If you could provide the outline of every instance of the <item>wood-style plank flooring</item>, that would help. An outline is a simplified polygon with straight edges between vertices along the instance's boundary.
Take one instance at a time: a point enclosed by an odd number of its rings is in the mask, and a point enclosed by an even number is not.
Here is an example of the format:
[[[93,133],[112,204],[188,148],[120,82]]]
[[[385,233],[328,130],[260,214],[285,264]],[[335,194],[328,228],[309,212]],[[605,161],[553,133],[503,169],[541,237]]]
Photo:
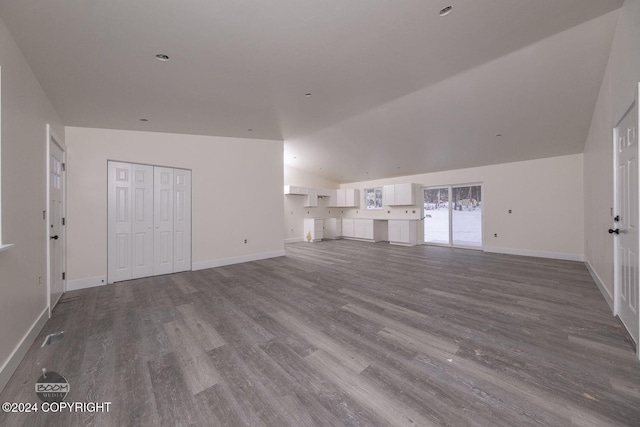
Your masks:
[[[112,401],[110,413],[60,413],[0,414],[0,426],[297,426],[388,425],[443,426],[640,426],[640,363],[583,263],[493,254],[476,251],[424,246],[410,248],[350,241],[289,244],[284,257],[218,268],[138,280],[67,293],[0,397],[0,402],[39,402],[33,387],[43,368],[63,374],[72,386],[66,402]],[[44,336],[58,330],[65,330],[64,340],[40,349]]]

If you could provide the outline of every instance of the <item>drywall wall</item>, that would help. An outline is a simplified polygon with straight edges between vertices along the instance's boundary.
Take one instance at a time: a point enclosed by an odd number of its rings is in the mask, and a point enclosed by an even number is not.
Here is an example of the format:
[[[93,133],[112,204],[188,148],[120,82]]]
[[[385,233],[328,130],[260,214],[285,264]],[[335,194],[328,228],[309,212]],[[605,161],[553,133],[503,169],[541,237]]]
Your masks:
[[[46,192],[46,124],[51,124],[58,137],[64,141],[64,129],[57,114],[4,24],[0,20],[1,121],[1,151],[2,243],[16,245],[0,253],[0,351],[0,390],[4,387],[26,350],[48,316],[46,279],[47,271],[46,250],[48,243],[43,212],[47,209]]]
[[[298,195],[284,195],[284,234],[285,242],[291,242],[303,240],[303,228],[304,218],[314,218],[341,217],[341,208],[327,208],[328,198],[319,198],[317,207],[304,207],[306,197]],[[321,188],[336,189],[340,187],[337,183],[314,175],[290,166],[284,165],[284,184],[298,186],[313,188]]]
[[[282,208],[283,186],[283,149],[281,141],[275,141],[131,131],[67,127],[68,169],[68,275],[72,287],[84,287],[99,284],[107,275],[107,160],[114,160],[192,169],[192,263],[196,269],[285,254],[282,237],[283,212]]]
[[[585,218],[585,258],[609,303],[612,304],[614,287],[613,264],[614,238],[606,232],[613,224],[612,210],[614,206],[613,185],[613,128],[633,101],[640,79],[640,55],[638,55],[638,44],[640,40],[640,0],[627,0],[620,10],[615,34],[608,63],[593,116],[589,133],[585,146],[584,182],[585,202],[584,206]]]
[[[364,189],[378,187],[388,184],[412,182],[424,186],[471,184],[483,184],[483,242],[485,250],[490,251],[565,259],[582,260],[584,255],[583,204],[583,154],[572,155],[464,169],[361,182],[341,185],[342,188],[360,188],[360,207],[364,206]],[[386,207],[378,212],[352,208],[345,212],[346,217],[377,218],[420,218],[422,202],[418,196],[416,207]]]

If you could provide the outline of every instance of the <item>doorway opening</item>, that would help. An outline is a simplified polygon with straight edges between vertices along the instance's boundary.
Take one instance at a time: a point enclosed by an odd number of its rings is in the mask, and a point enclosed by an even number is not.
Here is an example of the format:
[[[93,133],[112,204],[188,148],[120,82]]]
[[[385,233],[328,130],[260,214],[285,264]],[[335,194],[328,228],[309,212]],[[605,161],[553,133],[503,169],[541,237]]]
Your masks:
[[[477,184],[466,185],[429,187],[423,189],[424,197],[424,244],[430,244],[479,249],[482,248],[482,184]]]

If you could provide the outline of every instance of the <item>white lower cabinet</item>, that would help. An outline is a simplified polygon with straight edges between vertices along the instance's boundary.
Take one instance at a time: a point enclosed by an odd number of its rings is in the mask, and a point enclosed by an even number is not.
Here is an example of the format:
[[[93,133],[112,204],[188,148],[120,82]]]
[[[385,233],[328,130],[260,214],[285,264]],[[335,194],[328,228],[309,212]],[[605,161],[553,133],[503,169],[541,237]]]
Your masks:
[[[423,224],[422,220],[388,220],[388,239],[391,244],[410,246],[421,244],[423,243]]]
[[[386,220],[360,219],[342,219],[342,234],[344,238],[349,238],[358,239],[376,242],[381,241],[387,241],[387,227]]]
[[[324,226],[323,239],[336,239],[342,237],[342,220],[339,218],[325,218],[324,221]]]
[[[343,218],[342,221],[342,236],[347,238],[351,238],[355,237],[354,228],[354,219]]]
[[[314,242],[319,241],[323,239],[323,228],[324,226],[322,218],[304,218],[304,235],[303,240],[307,242]]]

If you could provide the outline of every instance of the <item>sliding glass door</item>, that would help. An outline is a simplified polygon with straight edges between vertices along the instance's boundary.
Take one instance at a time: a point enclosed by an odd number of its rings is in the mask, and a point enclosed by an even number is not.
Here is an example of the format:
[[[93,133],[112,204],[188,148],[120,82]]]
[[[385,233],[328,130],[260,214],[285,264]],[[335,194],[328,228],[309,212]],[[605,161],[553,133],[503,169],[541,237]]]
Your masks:
[[[482,185],[467,185],[465,186],[452,186],[428,188],[424,188],[424,243],[464,247],[478,248],[482,247]]]
[[[424,230],[425,236],[424,243],[450,245],[450,224],[449,195],[450,191],[449,187],[441,187],[437,188],[432,188],[424,189]]]

